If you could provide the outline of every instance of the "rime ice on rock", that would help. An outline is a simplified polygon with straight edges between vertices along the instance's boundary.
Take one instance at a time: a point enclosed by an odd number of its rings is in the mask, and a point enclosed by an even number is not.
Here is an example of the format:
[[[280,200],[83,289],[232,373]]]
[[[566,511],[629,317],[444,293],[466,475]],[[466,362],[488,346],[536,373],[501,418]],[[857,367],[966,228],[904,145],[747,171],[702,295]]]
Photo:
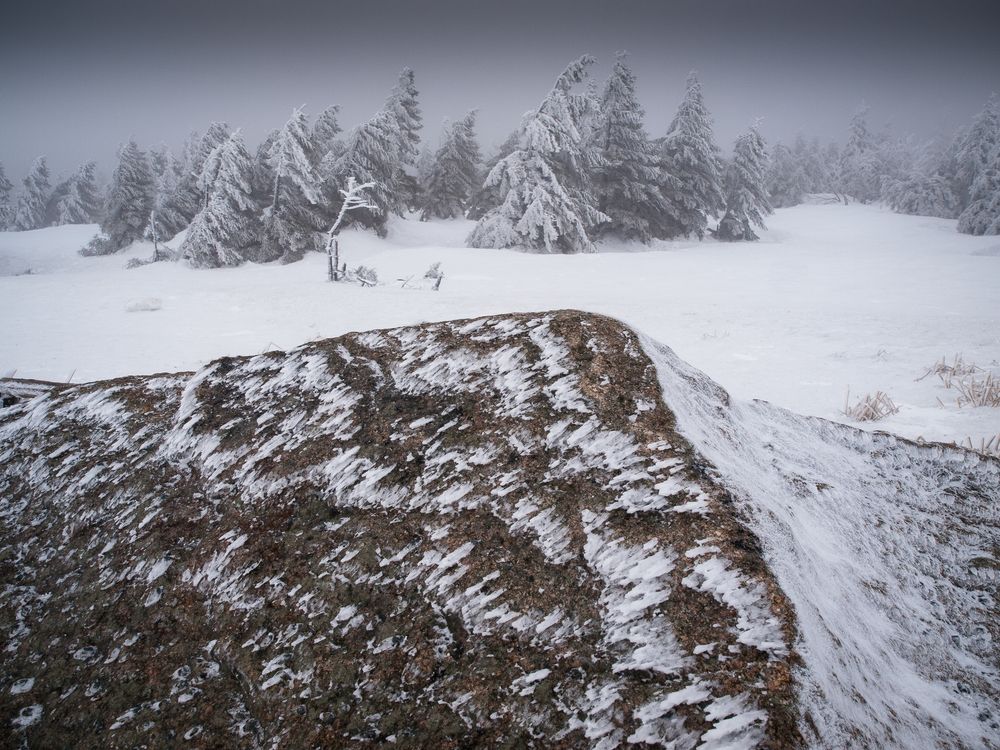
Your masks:
[[[9,561],[0,595],[3,670],[31,688],[4,691],[3,720],[31,744],[65,746],[69,716],[100,716],[108,743],[130,746],[178,736],[210,744],[314,746],[449,745],[474,733],[482,744],[526,743],[608,748],[644,743],[669,747],[738,747],[799,742],[799,713],[791,670],[797,644],[792,609],[715,468],[677,431],[672,410],[688,420],[691,400],[705,399],[724,415],[728,401],[687,372],[667,383],[630,329],[600,316],[563,312],[541,315],[513,315],[344,336],[281,353],[217,360],[197,373],[86,384],[22,387],[0,418],[0,517]],[[967,653],[987,654],[990,640],[971,617],[960,636]],[[847,709],[832,704],[819,718],[851,722]],[[809,678],[836,680],[840,673],[820,670]],[[990,700],[977,693],[968,700],[986,708]],[[983,487],[996,476],[979,467]],[[868,460],[848,451],[856,467]]]

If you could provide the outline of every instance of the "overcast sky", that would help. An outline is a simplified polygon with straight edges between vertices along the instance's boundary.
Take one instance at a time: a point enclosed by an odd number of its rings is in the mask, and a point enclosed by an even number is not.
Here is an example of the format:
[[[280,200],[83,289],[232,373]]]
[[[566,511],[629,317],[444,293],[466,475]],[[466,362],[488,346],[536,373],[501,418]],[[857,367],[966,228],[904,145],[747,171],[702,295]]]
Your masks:
[[[132,136],[145,146],[162,142],[177,147],[187,133],[217,119],[242,128],[251,144],[285,121],[293,106],[304,105],[314,115],[333,102],[342,105],[342,124],[349,128],[378,110],[402,66],[415,68],[425,120],[424,140],[436,145],[442,119],[479,108],[481,138],[487,150],[516,126],[523,112],[537,105],[565,64],[584,52],[598,56],[597,79],[602,80],[617,50],[630,51],[651,136],[663,135],[681,97],[687,70],[699,70],[720,145],[726,150],[737,133],[758,116],[769,139],[791,139],[797,132],[840,139],[852,112],[866,100],[874,128],[891,122],[897,129],[928,136],[966,122],[1000,84],[1000,2],[961,0],[824,0],[692,0],[458,1],[313,0],[309,2],[250,0],[51,0],[7,3],[0,26],[0,160],[16,182],[37,154],[46,154],[57,176],[91,157],[109,170],[118,144]]]

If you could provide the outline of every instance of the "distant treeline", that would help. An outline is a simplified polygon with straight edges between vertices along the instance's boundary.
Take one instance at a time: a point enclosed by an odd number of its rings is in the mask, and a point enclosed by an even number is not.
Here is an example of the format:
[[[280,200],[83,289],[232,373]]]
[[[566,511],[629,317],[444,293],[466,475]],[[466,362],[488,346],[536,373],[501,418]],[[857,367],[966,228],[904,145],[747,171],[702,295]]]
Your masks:
[[[133,140],[123,146],[109,186],[99,186],[93,161],[53,188],[45,157],[37,158],[16,195],[0,164],[0,227],[21,231],[68,223],[101,223],[101,232],[82,252],[86,254],[113,254],[142,238],[164,243],[187,231],[164,255],[201,267],[295,260],[324,247],[325,235],[341,209],[342,191],[351,177],[367,187],[367,208],[351,212],[345,223],[369,228],[384,236],[389,216],[418,212],[422,219],[466,217],[478,221],[468,238],[468,245],[565,253],[593,251],[596,240],[612,238],[640,241],[712,235],[725,240],[755,240],[771,208],[795,205],[812,193],[828,193],[845,202],[883,201],[899,212],[957,218],[959,231],[975,234],[1000,234],[1000,105],[994,95],[971,124],[948,141],[925,143],[868,128],[867,108],[853,115],[844,146],[799,137],[793,145],[776,144],[769,150],[754,123],[736,140],[731,158],[721,158],[697,75],[689,74],[684,98],[665,136],[652,140],[645,131],[634,73],[620,54],[600,95],[587,85],[592,56],[571,62],[542,101],[484,164],[475,132],[476,110],[445,126],[437,150],[421,149],[422,118],[413,70],[404,69],[381,110],[343,137],[336,105],[325,109],[313,122],[299,109],[251,153],[239,131],[215,122],[203,134],[191,133],[178,156],[163,146],[144,151]]]

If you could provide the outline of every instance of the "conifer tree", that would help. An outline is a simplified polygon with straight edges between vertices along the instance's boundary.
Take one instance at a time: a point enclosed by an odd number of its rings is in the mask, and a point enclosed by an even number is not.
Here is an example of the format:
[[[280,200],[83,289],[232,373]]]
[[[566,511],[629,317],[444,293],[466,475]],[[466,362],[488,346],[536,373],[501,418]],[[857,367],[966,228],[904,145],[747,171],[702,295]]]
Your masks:
[[[401,137],[398,131],[398,120],[391,112],[384,110],[353,130],[340,157],[326,162],[323,167],[328,205],[340,207],[340,199],[333,193],[344,188],[352,176],[359,184],[374,183],[366,192],[366,199],[378,208],[374,211],[363,209],[352,211],[345,220],[373,229],[381,236],[385,236],[387,216],[398,203],[392,191],[396,187],[400,167],[399,158],[399,145]]]
[[[662,153],[665,182],[662,192],[671,208],[671,214],[678,218],[672,234],[703,238],[707,225],[707,216],[719,214],[724,205],[718,148],[714,142],[710,115],[704,103],[702,88],[696,74],[692,72],[688,76],[685,96],[662,143]]]
[[[190,224],[188,219],[177,204],[177,196],[180,186],[183,167],[168,149],[157,153],[154,169],[154,196],[150,222],[147,233],[149,239],[154,239],[158,242],[168,241]]]
[[[57,225],[59,218],[59,205],[67,196],[70,190],[72,176],[56,184],[56,185],[50,192],[46,204],[42,226],[46,227]]]
[[[257,244],[260,235],[257,217],[257,207],[252,195],[253,162],[238,130],[216,151],[216,167],[211,185],[207,185],[209,197],[207,206],[197,214],[190,226],[179,254],[193,266],[202,268],[239,265],[248,257],[256,257],[253,247]]]
[[[580,130],[581,121],[592,105],[592,97],[574,92],[574,87],[587,79],[588,68],[596,61],[590,56],[584,56],[569,65],[538,109],[525,114],[520,128],[517,148],[496,164],[487,177],[485,185],[498,190],[504,201],[482,217],[466,241],[473,247],[520,247],[546,252],[590,252],[594,250],[589,232],[609,218],[586,200],[580,188],[586,181],[582,171],[585,147]]]
[[[16,205],[12,226],[15,231],[24,231],[40,228],[45,225],[46,209],[51,192],[50,177],[46,157],[40,155],[34,162],[23,182],[23,188]]]
[[[258,147],[253,158],[254,168],[253,186],[255,199],[260,207],[267,207],[273,198],[274,178],[274,167],[272,156],[274,145],[280,134],[280,130],[274,129],[267,134]]]
[[[419,153],[420,136],[419,132],[422,127],[422,118],[413,70],[407,67],[401,71],[397,83],[386,100],[385,109],[396,120],[397,144],[397,166],[390,192],[393,198],[392,211],[401,215],[406,208],[415,208],[419,192],[419,186],[414,169]]]
[[[12,195],[13,185],[7,177],[2,163],[0,163],[0,231],[4,231],[10,226],[13,216]]]
[[[636,239],[644,243],[656,238],[666,238],[677,221],[669,216],[669,208],[660,191],[660,166],[655,147],[649,140],[642,123],[644,114],[637,100],[635,75],[625,62],[625,55],[620,52],[602,95],[597,126],[593,134],[596,147],[600,156],[594,180],[599,209],[611,219],[602,228],[602,234],[612,234],[624,239]]]
[[[733,159],[726,172],[726,211],[715,234],[720,239],[730,241],[754,241],[759,239],[752,227],[764,228],[763,216],[771,213],[765,181],[765,172],[767,161],[766,147],[756,125],[736,139]]]
[[[174,210],[185,219],[185,224],[190,222],[194,217],[206,204],[206,196],[201,186],[200,179],[206,163],[213,151],[227,140],[230,134],[228,124],[221,122],[213,122],[202,136],[186,144],[183,171],[172,204]],[[193,132],[192,139],[198,135]]]
[[[843,193],[862,203],[868,203],[878,198],[880,193],[880,171],[875,141],[868,128],[867,119],[868,107],[862,106],[852,118],[847,142],[840,156],[840,188]]]
[[[955,218],[958,214],[958,199],[952,188],[951,181],[941,174],[915,172],[905,179],[888,180],[885,185],[884,196],[890,207],[899,213],[947,218]]]
[[[767,188],[770,204],[776,208],[795,206],[802,202],[805,194],[809,191],[809,181],[797,154],[782,144],[776,144],[772,151],[770,162],[767,172]]]
[[[311,151],[314,165],[319,165],[327,154],[331,152],[338,156],[342,146],[339,141],[338,136],[342,130],[338,121],[339,105],[332,105],[324,110],[318,117],[312,129],[311,140]]]
[[[980,174],[989,168],[994,151],[1000,143],[1000,99],[993,93],[981,112],[976,117],[958,145],[956,157],[956,190],[963,209],[975,200],[972,195],[975,185]]]
[[[270,203],[263,214],[262,241],[260,250],[254,260],[265,261],[280,259],[286,263],[301,259],[306,251],[322,249],[322,218],[315,207],[322,200],[318,177],[310,159],[311,143],[307,118],[301,109],[295,109],[275,140],[270,155],[274,175]]]
[[[101,198],[96,178],[96,163],[91,161],[84,164],[77,171],[67,182],[67,189],[57,203],[57,213],[55,224],[61,225],[68,224],[87,224],[99,221],[101,214]]]
[[[143,237],[147,227],[153,203],[154,185],[153,177],[147,156],[132,139],[120,151],[118,164],[113,174],[104,217],[101,223],[101,233],[81,252],[86,255],[105,255],[117,252]]]
[[[473,194],[466,215],[468,219],[479,220],[491,210],[501,206],[506,194],[501,194],[499,184],[490,184],[483,182]],[[515,130],[505,140],[491,157],[486,162],[483,169],[483,174],[488,176],[500,161],[506,158],[518,148],[519,140],[519,130]]]
[[[804,193],[831,192],[833,188],[818,138],[813,138],[807,143],[804,137],[800,134],[796,137],[793,149],[793,153],[802,171],[804,179]]]
[[[996,143],[986,162],[979,170],[969,192],[969,202],[959,217],[957,230],[963,233],[977,235],[993,235],[1000,234],[1000,143]]]
[[[476,110],[470,110],[463,119],[451,125],[446,124],[443,143],[435,155],[423,195],[422,220],[433,218],[459,218],[464,216],[479,177],[480,152],[475,133]]]

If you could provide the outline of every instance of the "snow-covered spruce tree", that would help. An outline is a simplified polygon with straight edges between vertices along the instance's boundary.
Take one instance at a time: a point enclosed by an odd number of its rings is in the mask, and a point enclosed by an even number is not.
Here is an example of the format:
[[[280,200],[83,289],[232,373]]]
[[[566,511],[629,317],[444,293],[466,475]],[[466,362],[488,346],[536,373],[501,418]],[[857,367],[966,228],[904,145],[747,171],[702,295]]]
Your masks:
[[[545,252],[590,252],[594,250],[589,232],[610,219],[590,203],[578,188],[586,181],[581,169],[585,143],[579,129],[580,120],[589,110],[592,101],[587,94],[574,93],[574,87],[586,80],[588,69],[595,61],[592,56],[584,56],[568,65],[538,109],[527,113],[522,120],[516,149],[499,161],[486,178],[485,186],[496,188],[503,197],[503,202],[482,217],[466,241],[473,247],[518,247]]]
[[[318,166],[327,154],[333,152],[335,156],[339,154],[343,147],[338,137],[342,130],[338,121],[339,105],[333,105],[328,107],[318,116],[311,133],[311,153],[314,165]]]
[[[349,136],[344,151],[339,158],[328,157],[321,167],[324,183],[325,204],[338,213],[342,199],[340,192],[352,177],[360,184],[374,183],[366,192],[367,200],[378,208],[374,211],[363,209],[353,211],[345,217],[345,221],[373,229],[381,236],[385,236],[387,217],[399,203],[393,193],[400,168],[398,119],[389,111],[383,110],[368,121],[356,127]]]
[[[153,206],[146,238],[159,242],[167,242],[191,223],[176,202],[182,174],[182,166],[168,149],[159,153],[153,167],[154,179],[154,193]]]
[[[206,197],[200,183],[200,179],[205,167],[205,163],[214,151],[229,138],[230,132],[228,125],[222,122],[213,122],[202,136],[197,141],[186,144],[183,171],[172,204],[175,210],[185,218],[185,224],[190,222],[194,217],[206,204]]]
[[[753,124],[747,132],[739,136],[735,142],[733,159],[726,172],[726,205],[725,214],[715,233],[716,238],[727,241],[754,241],[759,239],[752,227],[764,228],[763,217],[772,212],[768,199],[765,174],[767,162],[767,150],[757,126]]]
[[[240,134],[237,130],[217,151],[217,167],[212,184],[208,186],[209,198],[207,206],[198,213],[188,229],[184,242],[180,249],[180,256],[194,267],[203,268],[239,265],[249,256],[257,255],[252,249],[258,243],[260,232],[257,215],[257,205],[252,196],[253,162]]]
[[[87,162],[79,168],[75,174],[68,180],[66,190],[57,202],[55,224],[59,225],[70,224],[87,224],[95,222],[101,218],[102,200],[96,178],[96,162]]]
[[[984,108],[975,118],[958,145],[956,157],[956,187],[962,210],[974,201],[972,194],[979,175],[985,170],[989,168],[994,151],[1000,143],[1000,100],[994,93],[988,100]]]
[[[794,152],[782,144],[778,144],[773,147],[769,165],[767,170],[766,181],[770,204],[776,208],[795,206],[802,202],[808,190],[809,184],[804,168]]]
[[[914,172],[908,178],[887,180],[883,188],[883,197],[892,209],[899,213],[946,218],[955,218],[958,213],[958,199],[954,192],[950,181],[947,177],[936,173]]]
[[[140,150],[134,140],[130,140],[120,151],[118,164],[113,174],[106,205],[106,211],[101,224],[102,233],[81,251],[84,255],[107,255],[120,251],[143,237],[147,227],[153,203],[154,189],[153,175],[146,154]]]
[[[393,198],[392,211],[401,215],[408,208],[414,210],[417,206],[419,191],[419,183],[416,177],[415,163],[419,155],[420,133],[422,119],[413,70],[407,67],[401,71],[397,83],[387,98],[384,110],[393,116],[397,124],[397,168],[390,192]]]
[[[830,192],[832,189],[823,156],[819,140],[816,136],[807,142],[801,133],[796,136],[791,152],[802,172],[804,193]]]
[[[660,191],[660,165],[656,147],[650,142],[643,125],[643,111],[636,97],[636,77],[625,61],[625,53],[619,53],[603,92],[596,127],[591,135],[600,157],[592,180],[600,209],[611,221],[601,226],[601,234],[648,243],[653,239],[668,237],[679,218],[670,214],[670,209]]]
[[[310,158],[311,144],[307,118],[301,109],[295,109],[275,140],[270,155],[274,175],[270,203],[263,213],[261,246],[250,260],[265,262],[278,259],[285,263],[300,260],[307,251],[323,249],[323,219],[317,209],[321,196],[319,180]]]
[[[842,162],[840,146],[835,142],[829,142],[822,150],[820,154],[826,181],[824,189],[814,192],[829,192],[834,194],[841,200],[846,203],[846,198],[841,194],[843,181],[841,171]]]
[[[677,217],[677,224],[672,229],[671,234],[703,238],[707,227],[708,215],[718,215],[725,206],[718,149],[713,137],[711,118],[705,105],[701,85],[695,72],[688,75],[685,96],[662,143],[662,161],[665,181],[661,192],[671,208],[670,214]]]
[[[46,227],[56,225],[59,217],[59,204],[69,193],[72,177],[72,176],[56,184],[54,188],[50,191],[46,205],[42,225]]]
[[[478,221],[491,210],[500,206],[506,195],[500,193],[500,185],[482,183],[470,198],[470,204],[466,214],[467,218]],[[516,150],[519,143],[519,131],[516,130],[510,134],[491,157],[486,161],[482,173],[488,176],[497,164]]]
[[[958,231],[963,233],[977,235],[1000,235],[1000,143],[997,143],[985,165],[979,171],[969,193],[969,203],[959,216]]]
[[[881,172],[875,140],[869,130],[867,122],[868,106],[862,106],[851,119],[847,141],[840,155],[840,192],[862,203],[869,203],[880,198],[880,180]]]
[[[268,206],[273,198],[274,178],[274,166],[272,158],[272,151],[281,131],[276,128],[268,133],[259,145],[253,157],[254,169],[253,186],[255,199],[262,208]]]
[[[471,110],[459,121],[450,125],[446,123],[443,143],[436,153],[423,193],[422,220],[434,218],[459,218],[464,216],[473,192],[478,184],[481,155],[475,132],[476,110]]]
[[[46,158],[42,156],[35,160],[23,182],[23,188],[19,196],[14,213],[11,228],[17,231],[25,231],[40,228],[45,225],[46,209],[51,192],[50,176]]]
[[[12,221],[13,215],[12,197],[13,185],[7,177],[2,163],[0,163],[0,231],[6,230]]]
[[[875,137],[876,159],[879,183],[879,197],[884,198],[887,187],[895,183],[906,179],[915,172],[919,153],[920,147],[912,135],[897,136],[890,132],[887,127]]]

